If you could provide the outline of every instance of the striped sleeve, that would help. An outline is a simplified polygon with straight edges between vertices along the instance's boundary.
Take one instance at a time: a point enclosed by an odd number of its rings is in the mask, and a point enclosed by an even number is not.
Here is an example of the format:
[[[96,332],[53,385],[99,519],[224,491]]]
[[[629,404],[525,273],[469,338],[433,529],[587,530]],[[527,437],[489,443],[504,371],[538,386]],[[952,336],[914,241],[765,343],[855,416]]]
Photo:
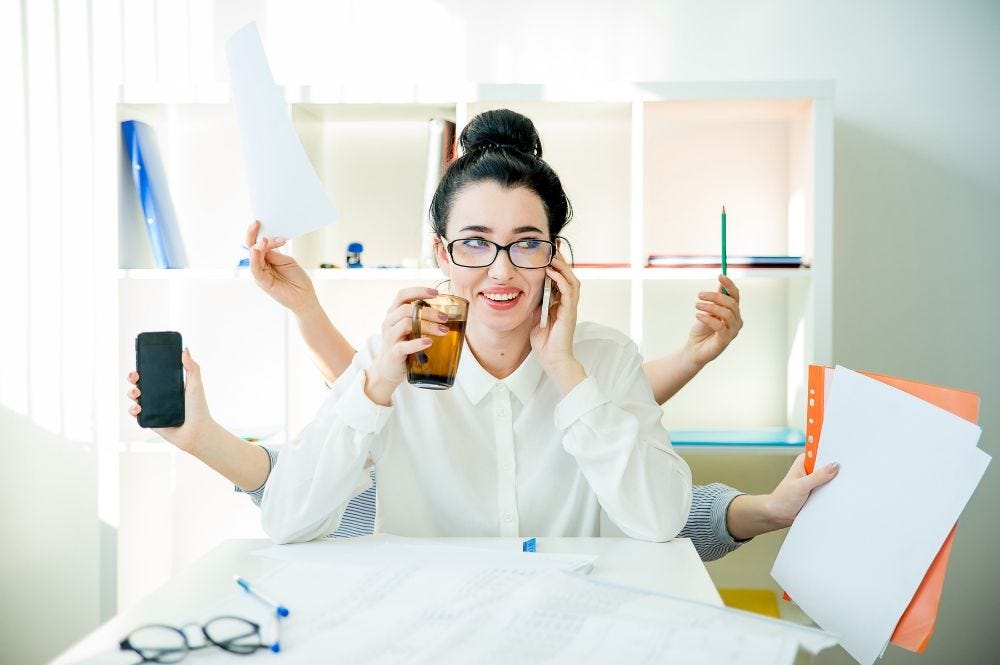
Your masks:
[[[692,489],[692,503],[686,524],[677,537],[690,537],[702,561],[714,561],[736,550],[746,541],[736,541],[729,532],[726,523],[727,510],[733,499],[743,493],[722,483],[712,483],[708,485],[694,485]]]
[[[337,530],[325,537],[330,538],[353,537],[373,534],[376,508],[376,493],[374,468],[371,472],[372,486],[349,501]],[[234,486],[235,492],[247,494],[255,505],[259,507],[266,485],[266,480],[260,487],[252,491],[245,491],[238,486]],[[277,460],[280,451],[264,446],[260,446],[266,451],[269,461],[269,475]]]

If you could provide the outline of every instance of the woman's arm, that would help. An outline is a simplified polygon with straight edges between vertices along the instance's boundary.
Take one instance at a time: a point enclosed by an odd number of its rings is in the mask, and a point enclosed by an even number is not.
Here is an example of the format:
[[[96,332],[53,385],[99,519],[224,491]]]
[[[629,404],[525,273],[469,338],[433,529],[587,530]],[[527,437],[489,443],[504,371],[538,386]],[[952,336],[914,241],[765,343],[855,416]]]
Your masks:
[[[210,415],[202,384],[200,367],[185,348],[181,357],[186,374],[184,395],[185,405],[185,423],[178,427],[153,429],[156,433],[172,444],[195,457],[244,490],[252,490],[263,486],[267,480],[270,468],[267,453],[259,447],[244,441],[219,425]],[[140,392],[137,386],[139,376],[134,370],[126,378],[132,386],[127,395],[134,403],[128,412],[136,417],[142,409],[137,402]]]
[[[256,221],[247,230],[246,242],[250,252],[250,265],[252,274],[258,287],[291,312],[296,318],[300,332],[317,366],[328,383],[332,384],[350,363],[355,351],[330,320],[320,304],[311,280],[294,258],[276,251],[286,243],[284,238],[258,237],[260,223]]]
[[[783,479],[771,493],[763,495],[748,495],[721,483],[714,483],[704,486],[694,485],[692,504],[687,522],[678,536],[690,538],[702,559],[706,561],[718,559],[735,550],[753,537],[790,526],[813,490],[832,480],[840,470],[838,465],[830,464],[807,475],[804,468],[804,455],[800,453],[794,461]]]
[[[356,351],[332,323],[326,313],[317,301],[314,306],[300,311],[293,312],[296,318],[300,333],[316,365],[322,374],[327,384],[332,384],[349,365]]]
[[[443,336],[448,329],[429,319],[439,314],[431,310],[424,314],[423,336],[411,340],[413,300],[438,294],[435,290],[416,287],[399,291],[383,322],[382,335],[371,339],[365,349],[355,354],[350,366],[331,387],[331,392],[316,418],[283,452],[268,479],[262,502],[262,525],[266,533],[277,542],[299,542],[325,535],[337,528],[349,499],[371,486],[370,465],[379,455],[380,434],[392,413],[392,394],[406,376],[406,356],[428,347],[432,341],[426,335]]]
[[[279,543],[307,541],[336,531],[349,500],[370,486],[369,470],[374,440],[385,425],[390,408],[376,405],[364,394],[365,372],[371,361],[370,348],[357,353],[351,365],[331,387],[330,393],[315,419],[296,438],[283,448],[266,481],[261,502],[261,521],[263,529],[272,540]]]
[[[666,356],[647,362],[643,367],[657,403],[662,404],[671,398],[707,364],[719,356],[738,334],[743,325],[739,304],[740,294],[734,282],[727,276],[719,275],[720,288],[714,292],[702,292],[698,294],[699,300],[696,304],[696,321],[689,334],[688,340],[682,348]],[[729,295],[721,293],[724,287]]]
[[[563,431],[562,447],[574,457],[582,473],[611,520],[630,537],[651,541],[664,541],[675,537],[686,521],[691,501],[691,479],[689,467],[671,447],[661,421],[662,411],[652,400],[634,343],[620,333],[594,324],[582,324],[577,333],[576,355],[586,368],[587,377],[557,404],[555,412],[556,425]]]

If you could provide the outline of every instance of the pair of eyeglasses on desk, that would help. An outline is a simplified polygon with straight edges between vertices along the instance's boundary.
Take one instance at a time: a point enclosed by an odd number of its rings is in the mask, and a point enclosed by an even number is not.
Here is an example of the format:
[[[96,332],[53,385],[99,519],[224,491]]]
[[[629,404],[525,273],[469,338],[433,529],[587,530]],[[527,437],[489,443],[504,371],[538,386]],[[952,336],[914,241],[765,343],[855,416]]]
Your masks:
[[[280,648],[278,642],[269,645],[263,641],[259,624],[239,617],[229,616],[219,616],[202,625],[191,623],[179,628],[160,624],[147,625],[133,630],[120,644],[121,651],[135,651],[142,659],[139,663],[175,663],[184,659],[190,652],[214,646],[236,655],[251,655],[262,649],[278,652]],[[199,643],[190,641],[184,629],[198,627],[204,640]]]

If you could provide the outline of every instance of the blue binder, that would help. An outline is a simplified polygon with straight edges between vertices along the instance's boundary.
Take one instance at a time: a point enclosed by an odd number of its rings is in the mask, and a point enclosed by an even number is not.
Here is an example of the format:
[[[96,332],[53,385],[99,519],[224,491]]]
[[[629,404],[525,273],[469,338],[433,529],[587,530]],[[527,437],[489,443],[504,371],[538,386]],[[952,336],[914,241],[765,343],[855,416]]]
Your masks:
[[[168,186],[166,174],[158,146],[155,131],[147,124],[133,119],[121,122],[123,143],[131,164],[133,180],[144,213],[145,225],[154,257],[158,268],[187,268],[188,264]]]

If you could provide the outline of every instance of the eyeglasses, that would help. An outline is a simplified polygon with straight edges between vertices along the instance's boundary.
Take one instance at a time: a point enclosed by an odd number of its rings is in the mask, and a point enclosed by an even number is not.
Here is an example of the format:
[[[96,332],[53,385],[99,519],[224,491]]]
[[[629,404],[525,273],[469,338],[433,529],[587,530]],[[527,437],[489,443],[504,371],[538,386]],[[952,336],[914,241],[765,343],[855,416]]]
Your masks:
[[[236,655],[250,655],[261,649],[276,650],[277,643],[270,645],[263,642],[259,625],[243,618],[231,616],[219,616],[199,627],[206,641],[198,645],[191,645],[182,628],[178,628],[166,625],[154,624],[141,627],[131,632],[120,644],[121,651],[134,651],[142,657],[142,662],[175,663],[185,658],[189,652],[205,648],[214,645]]]
[[[501,250],[506,251],[511,262],[515,267],[530,269],[544,268],[551,264],[556,251],[555,244],[547,240],[533,239],[526,239],[503,245],[481,238],[464,238],[450,241],[446,246],[454,264],[463,267],[479,268],[492,265]]]

